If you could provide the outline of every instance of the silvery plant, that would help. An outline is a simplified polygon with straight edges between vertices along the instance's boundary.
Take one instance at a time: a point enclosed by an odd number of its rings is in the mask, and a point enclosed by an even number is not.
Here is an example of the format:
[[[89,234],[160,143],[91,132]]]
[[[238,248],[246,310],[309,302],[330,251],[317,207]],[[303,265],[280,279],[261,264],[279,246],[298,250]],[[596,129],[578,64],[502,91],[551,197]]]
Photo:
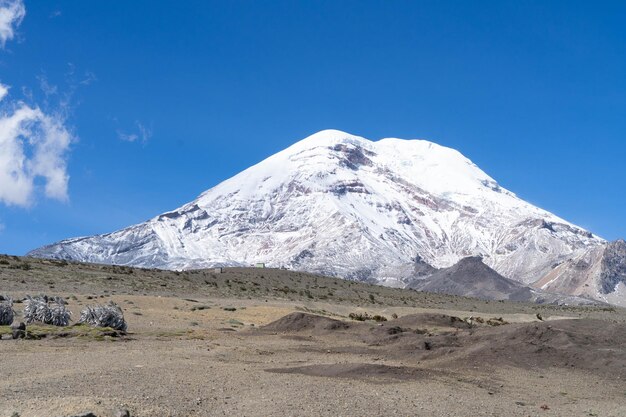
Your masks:
[[[36,297],[26,296],[24,303],[24,318],[27,324],[35,322],[57,326],[68,326],[71,318],[71,311],[67,310],[65,300],[59,297],[49,297],[45,295],[35,296]]]
[[[122,309],[112,301],[107,304],[103,305],[86,306],[81,312],[81,316],[79,322],[91,325],[97,327],[109,327],[116,330],[125,331],[127,330],[127,325],[125,321]]]
[[[9,296],[0,296],[0,325],[11,325],[14,319],[15,313],[13,309],[13,299]]]

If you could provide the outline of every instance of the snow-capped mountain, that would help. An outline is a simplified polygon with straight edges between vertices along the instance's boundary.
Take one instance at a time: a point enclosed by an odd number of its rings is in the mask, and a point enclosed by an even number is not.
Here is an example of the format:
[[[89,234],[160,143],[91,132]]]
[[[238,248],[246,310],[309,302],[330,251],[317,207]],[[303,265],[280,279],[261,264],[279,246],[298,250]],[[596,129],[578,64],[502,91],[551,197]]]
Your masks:
[[[31,256],[59,258],[83,261],[175,269],[199,268],[220,265],[249,265],[263,261],[268,267],[284,267],[398,286],[402,286],[414,279],[419,265],[425,263],[435,268],[449,267],[466,256],[481,256],[485,263],[507,278],[530,284],[542,279],[556,267],[592,249],[604,247],[606,242],[591,233],[516,197],[457,151],[423,140],[384,139],[372,141],[340,131],[326,130],[315,134],[270,157],[203,193],[195,200],[173,211],[162,214],[148,221],[110,234],[69,239],[32,251]]]

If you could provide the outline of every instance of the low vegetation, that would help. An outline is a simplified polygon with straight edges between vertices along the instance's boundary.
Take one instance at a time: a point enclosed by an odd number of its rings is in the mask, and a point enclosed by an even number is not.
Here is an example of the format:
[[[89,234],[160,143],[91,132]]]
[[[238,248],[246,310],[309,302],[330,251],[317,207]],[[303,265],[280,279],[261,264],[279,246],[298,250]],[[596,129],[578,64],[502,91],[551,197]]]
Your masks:
[[[65,300],[59,297],[49,297],[45,295],[35,296],[36,297],[27,296],[24,302],[24,318],[27,324],[35,322],[57,326],[68,326],[71,318],[71,312],[67,309]]]
[[[353,320],[360,321],[367,321],[369,320],[377,322],[383,322],[387,321],[387,318],[381,315],[369,315],[369,314],[365,312],[363,313],[350,313],[348,317]]]
[[[41,324],[34,324],[26,327],[24,334],[25,339],[37,340],[47,338],[65,338],[72,337],[90,340],[105,340],[108,338],[116,338],[123,335],[123,333],[114,329],[107,327],[94,327],[83,324],[76,324],[64,327]],[[0,326],[0,337],[8,335],[11,336],[14,330],[9,326]]]
[[[14,319],[15,313],[13,309],[13,298],[6,296],[0,296],[0,325],[10,325]]]
[[[108,304],[102,305],[86,306],[81,312],[79,323],[82,323],[97,327],[108,327],[116,330],[125,331],[127,330],[127,325],[121,308],[113,302],[109,302]]]

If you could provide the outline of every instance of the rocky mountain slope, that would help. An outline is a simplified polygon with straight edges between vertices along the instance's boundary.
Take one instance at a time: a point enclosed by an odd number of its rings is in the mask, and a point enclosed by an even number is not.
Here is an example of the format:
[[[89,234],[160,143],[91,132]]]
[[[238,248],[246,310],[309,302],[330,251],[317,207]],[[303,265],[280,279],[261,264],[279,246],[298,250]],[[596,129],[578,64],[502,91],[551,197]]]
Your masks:
[[[557,265],[547,274],[535,283],[534,286],[546,291],[564,293],[595,298],[610,303],[626,306],[626,242],[622,239],[608,244],[591,248]]]
[[[474,297],[485,299],[502,300],[522,298],[526,301],[532,300],[531,289],[518,282],[508,279],[499,274],[494,270],[483,263],[479,256],[463,258],[453,266],[434,271],[426,277],[409,283],[408,287],[424,291]]]
[[[526,286],[518,282],[504,277],[488,266],[484,264],[481,258],[477,256],[462,259],[451,267],[439,269],[433,269],[424,276],[409,283],[407,287],[413,289],[428,292],[477,298],[487,300],[504,300],[565,305],[583,305],[596,303],[588,297],[581,297],[566,295],[564,291],[550,292]]]
[[[375,142],[340,131],[328,130],[313,135],[210,189],[188,204],[143,223],[109,234],[70,239],[32,251],[31,256],[172,269],[188,269],[219,265],[236,266],[263,262],[269,266],[289,268],[402,287],[414,279],[417,270],[427,265],[436,268],[448,267],[467,256],[481,256],[485,263],[502,275],[527,285],[543,279],[554,268],[593,250],[602,250],[606,242],[591,233],[516,197],[457,151],[423,140],[383,139]]]

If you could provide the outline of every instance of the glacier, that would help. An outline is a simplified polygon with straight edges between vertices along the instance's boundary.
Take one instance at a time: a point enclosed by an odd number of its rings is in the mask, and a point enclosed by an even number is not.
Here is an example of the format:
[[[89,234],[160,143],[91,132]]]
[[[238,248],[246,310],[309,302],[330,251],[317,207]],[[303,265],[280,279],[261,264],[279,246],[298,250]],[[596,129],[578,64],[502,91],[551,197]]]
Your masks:
[[[219,266],[249,266],[261,261],[269,267],[282,267],[399,287],[403,287],[416,279],[416,270],[422,262],[436,268],[449,267],[465,257],[480,256],[487,265],[506,277],[530,286],[543,279],[555,268],[596,248],[604,247],[608,242],[590,232],[523,200],[504,188],[458,151],[424,140],[408,140],[389,138],[373,141],[338,130],[324,130],[306,138],[213,187],[182,207],[113,233],[68,239],[31,251],[30,256],[165,269],[192,269]]]

